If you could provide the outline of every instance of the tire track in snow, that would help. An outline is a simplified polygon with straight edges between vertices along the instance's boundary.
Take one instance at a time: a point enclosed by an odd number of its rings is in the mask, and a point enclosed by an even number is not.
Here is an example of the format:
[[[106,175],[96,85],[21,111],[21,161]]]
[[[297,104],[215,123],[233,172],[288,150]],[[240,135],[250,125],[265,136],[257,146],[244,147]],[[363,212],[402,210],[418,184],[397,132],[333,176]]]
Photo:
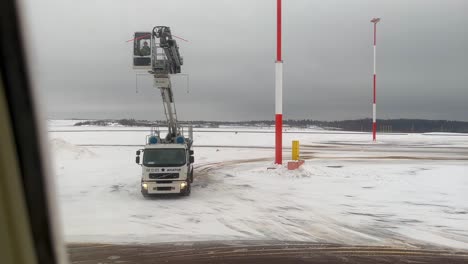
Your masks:
[[[317,158],[328,159],[346,159],[367,160],[372,159],[389,160],[393,159],[418,160],[441,160],[439,161],[460,160],[464,161],[468,160],[468,148],[461,147],[456,150],[444,147],[405,147],[402,145],[396,148],[392,145],[385,147],[381,146],[357,145],[358,144],[342,145],[309,145],[305,144],[300,146],[302,154],[318,154]],[[274,147],[268,146],[216,145],[194,145],[194,148],[221,148],[244,149],[274,149]],[[89,147],[144,147],[143,145],[121,144],[76,144],[76,146]],[[257,162],[253,160],[234,160],[232,161],[215,162],[210,164],[215,166],[215,163],[223,163],[227,165],[238,163]],[[360,155],[338,156],[334,157],[328,156],[328,154],[345,153],[358,153]],[[273,157],[269,158],[260,158],[266,160],[257,160],[260,161],[273,160]],[[284,147],[283,150],[287,151],[292,148]],[[396,153],[392,155],[381,153]],[[369,156],[362,156],[365,152]],[[305,155],[301,155],[302,158],[306,159]],[[207,163],[202,166],[208,166]],[[429,153],[432,155],[427,155]]]
[[[314,212],[314,219],[306,219],[300,217],[286,209],[275,212],[271,211],[271,204],[281,204],[288,203],[288,201],[274,200],[268,205],[262,206],[259,200],[254,197],[251,200],[244,191],[233,188],[226,187],[227,183],[222,180],[229,174],[221,171],[231,167],[258,162],[271,161],[273,157],[265,157],[261,158],[232,160],[228,161],[211,162],[198,165],[195,169],[199,183],[204,182],[206,186],[211,184],[216,185],[222,185],[225,190],[229,190],[229,194],[235,203],[252,205],[258,211],[266,210],[259,215],[266,217],[262,219],[255,219],[255,217],[242,215],[240,218],[235,215],[231,215],[229,207],[224,204],[217,208],[220,214],[227,217],[217,219],[221,224],[234,231],[246,236],[250,239],[263,239],[308,241],[315,242],[329,242],[351,244],[371,244],[377,242],[391,245],[408,246],[420,243],[417,240],[412,240],[390,230],[372,226],[358,227],[349,225],[336,219],[331,218],[318,212]],[[301,211],[303,210],[308,211],[313,208],[304,208],[297,204],[297,210]],[[331,172],[318,168],[319,173],[326,175]],[[303,158],[308,159],[313,158],[313,156],[304,155]]]
[[[283,240],[285,237],[289,240],[321,242],[342,242],[344,241],[355,242],[355,239],[348,239],[352,237],[360,236],[364,240],[379,240],[371,235],[363,233],[363,230],[354,230],[349,227],[345,227],[341,224],[332,219],[326,219],[318,215],[317,218],[321,218],[320,222],[327,224],[309,223],[301,219],[297,219],[285,209],[277,213],[281,215],[274,216],[268,206],[266,208],[258,207],[258,210],[268,210],[264,213],[272,218],[259,220],[244,216],[237,218],[234,216],[230,216],[232,221],[228,221],[222,217],[217,220],[228,228],[250,238]],[[264,158],[244,159],[206,163],[196,166],[195,171],[197,175],[199,185],[200,181],[205,182],[207,186],[211,183],[216,184],[226,184],[214,181],[213,178],[223,178],[225,173],[218,171],[233,166],[273,160],[271,157],[262,157]],[[234,198],[238,199],[242,203],[246,203],[245,192],[237,191],[234,187],[229,194]],[[320,226],[325,230],[335,230],[340,229],[342,233],[337,233],[331,236],[329,232],[323,232],[322,236],[316,236]],[[226,214],[230,212],[225,209],[220,207],[220,213]],[[304,159],[314,158],[312,156],[303,156]],[[298,206],[296,210],[308,210]],[[255,204],[255,198],[250,201]],[[250,229],[256,232],[246,231]],[[260,236],[254,233],[262,234]]]

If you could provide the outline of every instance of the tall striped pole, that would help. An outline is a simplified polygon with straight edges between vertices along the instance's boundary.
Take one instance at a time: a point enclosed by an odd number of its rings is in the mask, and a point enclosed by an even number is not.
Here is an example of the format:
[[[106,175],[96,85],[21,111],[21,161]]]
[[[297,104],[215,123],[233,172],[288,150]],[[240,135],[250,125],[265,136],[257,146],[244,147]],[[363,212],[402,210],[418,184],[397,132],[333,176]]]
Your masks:
[[[373,67],[373,123],[372,127],[373,133],[373,141],[376,141],[376,127],[377,129],[376,120],[376,28],[377,23],[380,21],[380,18],[374,18],[370,21],[374,24],[373,51],[373,60],[374,58]]]
[[[281,47],[282,36],[281,25],[281,0],[277,0],[277,53],[275,65],[275,138],[275,164],[282,164],[282,83],[283,73]]]

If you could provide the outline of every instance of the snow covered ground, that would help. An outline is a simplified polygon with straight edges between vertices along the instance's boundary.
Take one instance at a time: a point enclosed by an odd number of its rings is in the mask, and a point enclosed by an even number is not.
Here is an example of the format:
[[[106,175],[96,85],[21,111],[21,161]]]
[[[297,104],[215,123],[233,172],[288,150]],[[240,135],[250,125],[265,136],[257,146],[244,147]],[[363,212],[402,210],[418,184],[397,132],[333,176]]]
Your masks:
[[[305,165],[295,172],[279,167],[272,169],[274,137],[270,128],[239,128],[199,129],[195,133],[195,179],[191,197],[168,196],[146,199],[141,196],[139,186],[141,168],[134,163],[135,152],[144,142],[148,129],[120,127],[73,127],[75,121],[55,120],[49,122],[50,146],[54,156],[60,208],[64,224],[64,230],[67,242],[87,242],[140,243],[201,240],[243,240],[247,239],[316,241],[361,245],[391,245],[404,246],[424,244],[468,249],[468,136],[452,134],[394,134],[378,135],[379,142],[371,143],[369,133],[351,133],[308,129],[304,130],[289,129],[284,136],[285,148],[294,139],[300,140],[302,156],[306,159]],[[284,155],[291,156],[286,148]]]

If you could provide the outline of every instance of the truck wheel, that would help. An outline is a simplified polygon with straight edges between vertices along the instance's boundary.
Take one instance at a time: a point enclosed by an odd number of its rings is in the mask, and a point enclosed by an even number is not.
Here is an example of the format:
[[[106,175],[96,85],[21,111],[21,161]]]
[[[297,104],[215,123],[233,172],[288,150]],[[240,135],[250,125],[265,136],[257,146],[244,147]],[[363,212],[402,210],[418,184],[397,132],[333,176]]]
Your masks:
[[[187,186],[184,191],[181,192],[181,196],[189,196],[191,192],[191,184],[189,180],[187,183]]]

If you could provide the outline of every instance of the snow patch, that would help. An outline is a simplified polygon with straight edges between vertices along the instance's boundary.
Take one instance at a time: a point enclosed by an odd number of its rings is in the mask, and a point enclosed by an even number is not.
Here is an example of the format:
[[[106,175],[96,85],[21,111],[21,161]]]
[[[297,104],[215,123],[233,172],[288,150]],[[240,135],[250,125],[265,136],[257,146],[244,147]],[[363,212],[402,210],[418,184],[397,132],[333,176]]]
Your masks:
[[[68,158],[77,159],[88,158],[92,158],[96,157],[96,154],[85,147],[77,146],[59,138],[54,138],[50,140],[50,141],[52,152],[56,157],[61,158],[65,157]]]
[[[256,168],[251,171],[256,174],[265,175],[284,178],[308,178],[314,175],[313,171],[304,169],[304,165],[295,170],[288,170],[287,166],[286,164],[282,165],[276,164],[271,164],[268,166],[264,166],[268,168],[267,169],[266,171],[264,168]]]

